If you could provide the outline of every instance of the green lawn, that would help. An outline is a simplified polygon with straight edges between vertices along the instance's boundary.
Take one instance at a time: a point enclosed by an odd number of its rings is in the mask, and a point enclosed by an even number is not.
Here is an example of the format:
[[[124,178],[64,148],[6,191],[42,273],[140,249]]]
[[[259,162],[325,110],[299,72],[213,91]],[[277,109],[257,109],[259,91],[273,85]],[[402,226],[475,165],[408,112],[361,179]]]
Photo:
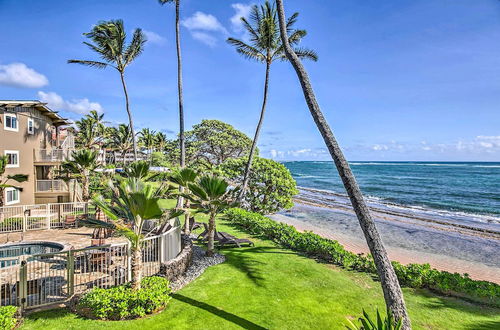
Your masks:
[[[363,307],[372,312],[377,307],[383,310],[384,304],[380,284],[372,279],[369,275],[347,271],[330,265],[322,264],[288,250],[280,248],[270,241],[251,237],[246,233],[220,221],[218,229],[242,237],[249,237],[256,243],[256,247],[222,250],[228,259],[225,263],[210,268],[198,279],[174,295],[168,307],[164,312],[141,320],[108,322],[85,320],[62,309],[36,313],[27,317],[21,329],[164,329],[168,328],[183,329],[312,329],[345,329],[345,316],[359,316]],[[457,299],[436,296],[424,290],[403,289],[414,329],[500,329],[500,310],[474,305]]]

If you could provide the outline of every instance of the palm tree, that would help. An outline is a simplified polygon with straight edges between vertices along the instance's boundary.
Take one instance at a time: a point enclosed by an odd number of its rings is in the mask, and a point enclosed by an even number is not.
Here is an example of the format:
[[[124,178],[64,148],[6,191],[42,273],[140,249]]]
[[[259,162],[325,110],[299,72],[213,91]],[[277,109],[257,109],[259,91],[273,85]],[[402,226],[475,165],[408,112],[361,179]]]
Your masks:
[[[155,144],[155,140],[156,132],[151,130],[148,128],[143,128],[139,133],[139,141],[143,146],[149,152],[150,162],[152,161],[152,154],[154,150]]]
[[[103,121],[104,114],[99,114],[97,111],[93,110],[91,112],[79,120],[75,122],[78,129],[77,137],[76,141],[77,141],[79,147],[88,149],[93,148],[99,149],[105,137],[106,129],[104,119]]]
[[[72,160],[62,163],[59,172],[58,176],[67,178],[68,179],[75,179],[81,183],[82,187],[82,197],[83,201],[87,202],[90,198],[90,176],[92,172],[98,165],[97,158],[99,153],[95,150],[83,149],[72,152]]]
[[[168,177],[169,181],[178,185],[184,188],[184,192],[189,195],[189,184],[194,183],[198,175],[196,171],[186,167],[187,168],[182,168],[172,172]],[[187,199],[184,205],[185,216],[184,233],[189,236],[190,230],[190,214],[189,210],[190,206],[189,199]]]
[[[12,180],[19,183],[26,182],[29,176],[25,174],[17,174],[4,176],[7,167],[8,161],[8,156],[7,155],[3,156],[0,156],[0,207],[4,206],[4,202],[5,190],[7,188],[11,188],[22,189],[14,185],[7,183]]]
[[[196,209],[198,213],[206,213],[209,217],[208,233],[207,256],[214,256],[214,245],[215,223],[216,216],[228,208],[236,206],[233,196],[237,191],[239,189],[229,189],[229,184],[225,179],[210,175],[204,175],[194,183],[189,183],[188,185],[190,192],[189,194],[184,193],[184,197],[190,200],[192,208]]]
[[[132,137],[132,133],[128,125],[120,124],[118,128],[114,127],[109,128],[108,131],[109,141],[109,145],[114,151],[118,151],[122,156],[122,164],[125,165],[125,161],[126,155],[130,150],[133,146]]]
[[[166,136],[163,132],[157,132],[154,138],[155,140],[155,147],[157,151],[164,152],[166,146],[168,142],[168,140]]]
[[[263,101],[261,106],[260,117],[255,132],[244,174],[243,182],[240,192],[239,201],[243,200],[248,184],[252,163],[260,132],[263,122],[267,103],[269,83],[270,71],[271,64],[276,60],[286,61],[286,57],[281,39],[279,33],[279,28],[277,14],[275,7],[267,0],[263,6],[254,5],[251,10],[250,21],[243,17],[240,18],[250,38],[250,44],[234,38],[228,38],[227,42],[236,47],[236,51],[248,59],[255,60],[266,65],[264,85]],[[297,19],[299,13],[294,13],[287,22],[287,31],[290,42],[295,47],[307,33],[305,30],[294,30],[293,26]],[[302,48],[295,48],[296,54],[302,58],[317,61],[317,56],[314,51]]]
[[[135,137],[132,115],[129,104],[129,98],[124,76],[126,67],[142,53],[146,39],[141,29],[136,29],[133,34],[132,41],[126,46],[126,34],[122,20],[113,20],[109,21],[101,21],[88,33],[83,34],[90,39],[93,43],[84,42],[89,48],[97,53],[104,61],[80,60],[68,60],[68,63],[76,63],[96,68],[103,69],[110,66],[116,69],[119,73],[125,97],[126,105],[126,109],[128,116],[130,129],[133,137],[133,147],[135,160],[137,160],[137,147]]]
[[[411,329],[411,324],[407,312],[402,292],[397,278],[382,241],[368,207],[348,163],[345,158],[318,104],[307,73],[301,61],[288,41],[288,29],[284,11],[283,0],[276,0],[279,18],[281,39],[283,40],[284,49],[287,57],[292,64],[296,72],[302,87],[303,92],[312,117],[318,128],[332,157],[351,202],[361,227],[374,260],[381,283],[387,308],[397,320],[402,320],[403,325],[403,329]]]
[[[177,62],[178,89],[179,116],[179,130],[180,166],[182,169],[185,165],[185,145],[184,122],[183,97],[182,68],[182,61],[180,39],[180,0],[157,0],[162,5],[169,3],[175,3],[176,17],[175,22],[176,40]],[[182,200],[179,198],[180,204],[182,204]]]
[[[94,219],[88,219],[83,221],[84,224],[92,227],[111,229],[123,236],[130,242],[132,258],[131,262],[132,276],[132,288],[136,290],[140,289],[140,284],[142,276],[142,250],[143,228],[145,220],[156,220],[158,225],[160,225],[172,219],[181,215],[182,211],[173,209],[165,210],[161,209],[159,202],[161,198],[161,190],[153,188],[153,186],[144,182],[137,178],[128,178],[119,181],[118,185],[111,184],[111,188],[113,195],[111,199],[111,203],[105,200],[103,196],[96,196],[93,200],[94,204],[105,213],[112,222],[107,222]]]

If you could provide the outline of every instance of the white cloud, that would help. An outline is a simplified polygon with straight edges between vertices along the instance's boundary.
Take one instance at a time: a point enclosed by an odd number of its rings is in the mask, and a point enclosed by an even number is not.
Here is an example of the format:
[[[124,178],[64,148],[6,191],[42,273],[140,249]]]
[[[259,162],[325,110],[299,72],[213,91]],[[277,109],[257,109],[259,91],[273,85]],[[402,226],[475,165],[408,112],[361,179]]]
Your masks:
[[[213,47],[216,45],[217,41],[217,39],[213,36],[210,34],[204,32],[196,31],[192,31],[191,34],[193,38],[197,40],[202,42],[211,47]]]
[[[230,21],[231,21],[233,31],[238,32],[242,32],[243,30],[243,25],[241,21],[241,17],[248,18],[249,15],[252,7],[251,3],[247,5],[239,3],[235,3],[230,6],[235,10],[235,14],[231,17]]]
[[[380,151],[387,150],[390,148],[386,145],[381,145],[377,144],[372,146],[372,150],[376,151]]]
[[[148,41],[148,43],[155,44],[161,46],[165,44],[166,42],[166,38],[160,35],[155,32],[151,31],[143,30],[143,32],[146,36]]]
[[[55,110],[60,111],[67,111],[79,114],[87,114],[91,110],[95,110],[100,113],[104,112],[102,106],[98,103],[94,102],[90,102],[87,98],[79,99],[74,99],[70,101],[64,100],[61,96],[54,92],[50,92],[46,93],[42,91],[38,91],[38,97],[42,102],[47,103],[49,107]]]
[[[23,63],[13,63],[5,65],[0,65],[0,85],[4,85],[8,86],[26,88],[39,88],[48,85],[49,81],[44,75],[37,72],[34,69],[30,68]]]
[[[227,31],[218,20],[215,16],[198,11],[193,14],[193,16],[189,17],[181,22],[183,26],[190,30],[221,31],[219,32],[227,33]]]

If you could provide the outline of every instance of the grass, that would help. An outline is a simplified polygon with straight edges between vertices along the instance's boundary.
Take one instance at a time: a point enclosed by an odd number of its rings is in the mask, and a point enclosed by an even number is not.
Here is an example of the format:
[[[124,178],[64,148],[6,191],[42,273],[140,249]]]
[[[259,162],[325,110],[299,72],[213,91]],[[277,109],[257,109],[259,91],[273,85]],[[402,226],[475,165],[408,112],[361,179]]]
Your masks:
[[[239,229],[220,221],[217,229],[239,236],[251,238],[255,243],[255,247],[222,250],[228,259],[225,263],[209,268],[202,276],[174,295],[167,309],[161,313],[140,320],[107,322],[82,319],[64,309],[46,311],[32,314],[27,317],[21,329],[167,329],[265,329],[345,329],[345,316],[356,317],[360,315],[363,308],[372,313],[378,308],[384,311],[384,303],[380,284],[366,274],[347,271],[328,264],[322,264],[286,249],[281,249],[270,241],[252,237]],[[437,296],[425,290],[403,289],[414,329],[500,329],[500,310],[471,304],[454,298]]]

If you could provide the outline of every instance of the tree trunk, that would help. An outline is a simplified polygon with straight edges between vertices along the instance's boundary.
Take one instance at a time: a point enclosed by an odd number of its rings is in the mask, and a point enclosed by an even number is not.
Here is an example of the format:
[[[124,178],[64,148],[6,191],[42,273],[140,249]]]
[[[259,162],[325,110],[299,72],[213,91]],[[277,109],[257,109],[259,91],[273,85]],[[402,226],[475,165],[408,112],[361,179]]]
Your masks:
[[[268,95],[269,78],[271,61],[266,61],[266,69],[264,90],[263,101],[259,121],[257,126],[252,144],[248,158],[244,174],[244,177],[241,190],[238,199],[239,202],[242,203],[246,192],[250,175],[250,172],[255,151],[261,128],[263,123],[266,107]]]
[[[89,193],[89,174],[84,172],[82,176],[82,195],[83,201],[88,202],[90,198]]]
[[[137,145],[135,137],[135,133],[134,129],[132,116],[129,105],[129,99],[126,85],[123,72],[120,72],[120,75],[123,88],[125,96],[126,104],[126,110],[128,115],[129,121],[129,125],[132,137],[133,147],[134,157],[134,161],[138,161],[137,154]]]
[[[190,233],[190,214],[189,209],[190,205],[189,200],[186,200],[185,205],[185,224],[184,231],[185,235],[189,235]]]
[[[206,256],[210,257],[214,255],[214,251],[215,231],[215,215],[211,214],[209,219],[208,232],[208,240]]]
[[[324,140],[333,159],[343,183],[354,209],[372,255],[380,278],[386,304],[387,308],[397,320],[402,319],[403,329],[411,329],[411,324],[407,312],[401,289],[398,280],[376,227],[353,174],[327,122],[324,117],[318,104],[307,73],[304,68],[301,62],[289,44],[286,28],[283,0],[276,0],[280,26],[281,37],[284,45],[287,58],[292,64],[300,81],[306,101],[312,116]]]
[[[142,251],[140,247],[136,247],[138,248],[132,249],[132,262],[131,266],[132,270],[132,282],[131,280],[132,288],[133,290],[137,290],[141,288],[142,270]]]

